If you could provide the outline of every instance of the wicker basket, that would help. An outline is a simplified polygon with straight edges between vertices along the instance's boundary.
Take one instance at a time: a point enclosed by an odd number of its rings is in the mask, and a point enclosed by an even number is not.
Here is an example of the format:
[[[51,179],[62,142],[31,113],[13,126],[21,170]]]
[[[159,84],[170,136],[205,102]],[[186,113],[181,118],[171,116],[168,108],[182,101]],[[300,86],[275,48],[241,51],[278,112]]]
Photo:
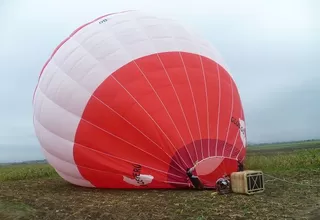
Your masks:
[[[265,190],[264,183],[264,179],[263,172],[261,171],[245,170],[247,171],[237,172],[233,172],[231,175],[231,187],[232,191],[236,193],[249,194],[254,194],[263,192]]]

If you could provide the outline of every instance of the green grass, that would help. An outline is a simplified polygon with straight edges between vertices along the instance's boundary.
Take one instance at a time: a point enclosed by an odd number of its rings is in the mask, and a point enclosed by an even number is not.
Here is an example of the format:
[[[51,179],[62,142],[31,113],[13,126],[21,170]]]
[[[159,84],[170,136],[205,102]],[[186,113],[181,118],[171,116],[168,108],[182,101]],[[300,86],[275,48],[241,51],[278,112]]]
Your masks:
[[[246,159],[245,164],[246,169],[261,170],[268,172],[295,170],[307,169],[320,168],[320,148],[316,149],[297,150],[290,152],[274,154],[270,154],[264,155],[263,153],[259,153],[249,154]]]
[[[58,175],[54,169],[50,166],[47,164],[30,164],[26,165],[18,165],[4,166],[0,166],[0,181],[15,180],[27,180],[32,179],[47,178],[58,177]]]

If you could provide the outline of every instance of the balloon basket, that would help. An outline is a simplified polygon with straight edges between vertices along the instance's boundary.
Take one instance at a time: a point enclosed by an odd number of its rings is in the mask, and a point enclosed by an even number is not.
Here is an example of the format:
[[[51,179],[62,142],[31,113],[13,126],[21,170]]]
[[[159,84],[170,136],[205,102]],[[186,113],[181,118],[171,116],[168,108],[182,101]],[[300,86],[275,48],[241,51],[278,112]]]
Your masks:
[[[237,193],[250,195],[253,194],[260,193],[264,192],[265,188],[263,172],[261,171],[245,170],[247,171],[235,172],[231,173],[230,179],[231,181],[231,186],[232,192]]]

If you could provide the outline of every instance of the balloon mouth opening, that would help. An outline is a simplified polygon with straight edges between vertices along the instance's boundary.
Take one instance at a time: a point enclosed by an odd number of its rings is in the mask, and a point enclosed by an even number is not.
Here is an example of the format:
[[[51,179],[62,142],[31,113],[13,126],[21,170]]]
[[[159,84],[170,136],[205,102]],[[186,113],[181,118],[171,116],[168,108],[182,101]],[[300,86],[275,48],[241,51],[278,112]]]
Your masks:
[[[236,172],[238,167],[237,166],[237,159],[235,158],[226,158],[222,156],[211,156],[213,157],[208,157],[198,162],[196,166],[195,170],[199,178],[203,182],[212,185],[210,184],[215,184],[216,180],[225,175],[229,175],[233,172]]]

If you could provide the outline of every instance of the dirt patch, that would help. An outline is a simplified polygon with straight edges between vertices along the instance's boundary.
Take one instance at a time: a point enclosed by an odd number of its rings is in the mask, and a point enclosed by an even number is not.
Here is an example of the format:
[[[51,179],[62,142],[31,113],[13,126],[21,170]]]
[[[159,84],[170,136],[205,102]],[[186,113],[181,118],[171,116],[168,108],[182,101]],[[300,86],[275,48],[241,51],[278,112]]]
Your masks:
[[[315,207],[317,208],[311,208],[307,213],[307,218],[311,220],[319,220],[320,218],[320,197],[318,201],[319,201],[319,202],[317,206]]]
[[[4,220],[7,219],[27,220],[34,217],[35,210],[31,207],[28,205],[21,202],[15,202],[13,198],[13,200],[6,198],[8,199],[1,199],[0,202],[0,219]]]

